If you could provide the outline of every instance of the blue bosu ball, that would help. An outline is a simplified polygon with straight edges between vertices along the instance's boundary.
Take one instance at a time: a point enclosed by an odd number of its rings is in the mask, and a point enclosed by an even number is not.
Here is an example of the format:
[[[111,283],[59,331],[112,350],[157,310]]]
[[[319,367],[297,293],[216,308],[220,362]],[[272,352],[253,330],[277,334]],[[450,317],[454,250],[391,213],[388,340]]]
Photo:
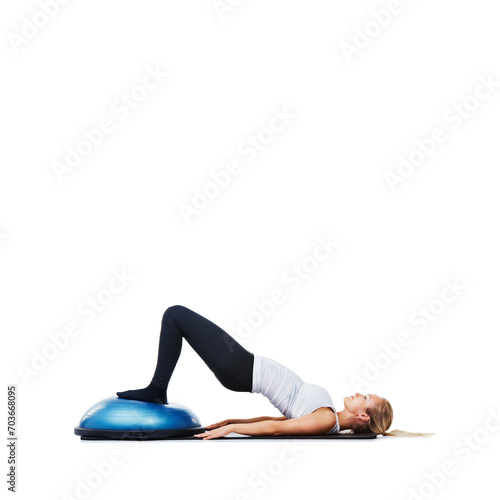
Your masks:
[[[205,431],[195,413],[185,406],[175,403],[160,404],[124,399],[117,397],[109,397],[95,404],[87,410],[81,419],[79,426],[74,428],[75,434],[81,436],[81,439],[159,439],[171,437],[191,436]]]

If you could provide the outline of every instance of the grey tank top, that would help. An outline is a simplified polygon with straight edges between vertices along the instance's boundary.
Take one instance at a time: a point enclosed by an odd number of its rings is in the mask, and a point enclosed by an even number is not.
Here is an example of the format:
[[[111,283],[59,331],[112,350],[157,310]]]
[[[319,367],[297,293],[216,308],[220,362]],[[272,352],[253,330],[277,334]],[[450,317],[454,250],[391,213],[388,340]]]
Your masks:
[[[283,365],[269,358],[254,354],[254,360],[252,386],[252,393],[258,393],[264,396],[285,416],[290,419],[304,416],[321,407],[328,407],[332,409],[336,417],[335,426],[324,434],[331,434],[340,432],[337,413],[329,393],[322,387],[314,384],[306,383],[294,372]]]

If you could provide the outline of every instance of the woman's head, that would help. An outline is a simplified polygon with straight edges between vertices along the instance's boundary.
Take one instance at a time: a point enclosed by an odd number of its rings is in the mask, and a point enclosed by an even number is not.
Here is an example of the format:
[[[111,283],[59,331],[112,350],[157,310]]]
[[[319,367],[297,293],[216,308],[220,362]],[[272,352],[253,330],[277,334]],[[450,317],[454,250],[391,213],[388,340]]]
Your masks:
[[[388,431],[393,421],[393,410],[389,401],[382,397],[372,394],[364,394],[356,393],[355,395],[344,398],[344,409],[347,413],[347,421],[352,433],[356,434],[365,433],[369,433],[380,434],[386,436],[403,436],[407,437],[432,435],[434,433],[425,433],[409,432],[398,430]]]
[[[393,417],[393,410],[391,405],[388,400],[374,394],[364,394],[356,393],[355,395],[344,397],[344,406],[351,416],[351,423],[350,427],[352,432],[357,434],[362,433],[372,433],[386,435],[392,423]]]

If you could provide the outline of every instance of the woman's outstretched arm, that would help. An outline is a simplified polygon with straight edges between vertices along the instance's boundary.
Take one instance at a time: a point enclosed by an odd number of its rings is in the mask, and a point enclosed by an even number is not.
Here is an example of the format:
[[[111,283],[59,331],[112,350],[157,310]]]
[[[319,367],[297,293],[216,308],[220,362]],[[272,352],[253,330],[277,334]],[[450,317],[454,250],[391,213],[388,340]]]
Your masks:
[[[279,417],[264,416],[260,417],[256,417],[247,419],[228,419],[211,424],[204,427],[209,430],[219,428],[226,425],[233,424],[243,424],[254,423],[268,420],[277,421],[287,420],[287,417],[283,416]]]
[[[233,432],[252,436],[269,435],[318,435],[326,433],[333,427],[331,415],[323,412],[317,413],[313,413],[297,418],[281,420],[265,420],[260,422],[236,424],[238,423],[232,423],[213,430],[208,430],[204,433],[195,435],[204,439],[210,439],[222,437]]]
[[[231,423],[215,429],[207,431],[203,433],[194,435],[194,437],[200,437],[204,439],[212,439],[222,437],[233,432],[243,434],[254,436],[265,435],[274,435],[276,429],[276,425],[283,422],[272,420],[262,420],[264,421],[249,423]]]
[[[264,417],[257,417],[249,419],[247,419],[233,420],[232,423],[254,423],[268,420],[277,421],[287,420],[287,417],[284,416],[276,417],[262,416]]]

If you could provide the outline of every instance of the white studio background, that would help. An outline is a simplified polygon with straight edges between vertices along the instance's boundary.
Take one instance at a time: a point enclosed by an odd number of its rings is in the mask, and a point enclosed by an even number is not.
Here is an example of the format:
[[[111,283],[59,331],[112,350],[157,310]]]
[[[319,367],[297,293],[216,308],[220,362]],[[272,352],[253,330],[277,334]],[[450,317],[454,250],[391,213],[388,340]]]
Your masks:
[[[18,498],[197,498],[218,499],[334,497],[390,499],[465,498],[495,489],[498,460],[498,413],[499,193],[500,32],[498,28],[499,5],[491,0],[295,1],[286,0],[108,1],[20,0],[2,4],[0,240],[4,416],[7,412],[7,385],[18,385]],[[72,431],[91,405],[119,391],[147,386],[155,369],[161,316],[168,305],[183,304],[216,322],[251,351],[273,358],[297,372],[304,380],[326,387],[340,411],[343,397],[358,391],[387,396],[395,409],[394,429],[437,433],[426,438],[382,438],[372,441],[309,441],[289,451],[285,442],[158,441],[137,443],[81,441]],[[228,392],[186,342],[168,391],[169,400],[191,407],[205,425],[223,419],[279,414],[262,395]],[[240,325],[275,295],[281,290],[282,302],[244,334]],[[80,328],[59,350],[53,343],[72,322]],[[121,292],[105,292],[114,273],[123,276]],[[92,315],[86,301],[97,297],[104,302]],[[119,456],[109,474],[98,465]],[[331,249],[318,254],[318,244]]]

